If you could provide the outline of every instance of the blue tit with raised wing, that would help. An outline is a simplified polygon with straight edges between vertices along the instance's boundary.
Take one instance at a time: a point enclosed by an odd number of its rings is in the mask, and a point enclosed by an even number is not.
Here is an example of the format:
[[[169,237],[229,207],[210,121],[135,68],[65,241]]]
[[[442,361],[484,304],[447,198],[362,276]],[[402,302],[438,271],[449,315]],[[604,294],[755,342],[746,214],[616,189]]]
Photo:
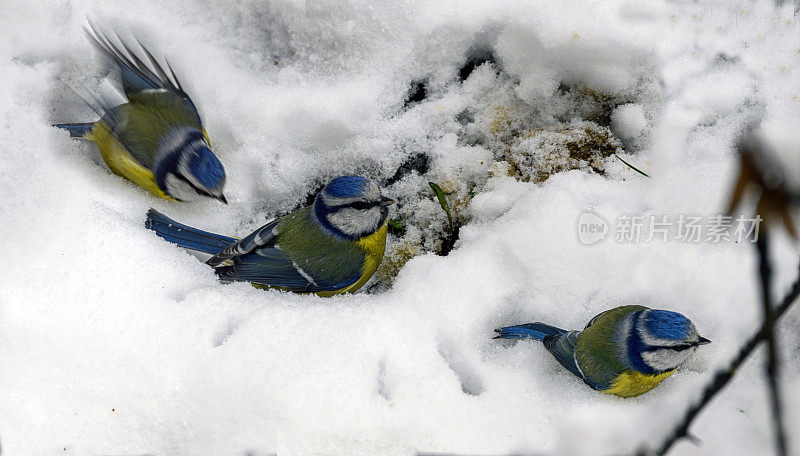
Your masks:
[[[638,396],[651,390],[668,377],[702,345],[709,343],[709,339],[699,336],[693,323],[681,313],[664,310],[656,310],[636,305],[620,306],[603,312],[592,318],[582,331],[569,331],[538,322],[500,328],[495,330],[498,334],[495,338],[512,339],[530,338],[541,341],[546,348],[560,364],[595,390],[623,397]]]
[[[223,165],[211,149],[210,142],[194,103],[186,93],[166,60],[164,68],[144,46],[137,42],[141,56],[136,53],[118,37],[114,41],[90,24],[86,31],[89,38],[112,68],[118,71],[127,103],[116,105],[106,95],[92,95],[93,101],[83,98],[102,117],[93,123],[65,123],[54,125],[69,131],[70,136],[95,142],[103,159],[112,172],[137,184],[155,196],[171,200],[184,201],[212,198],[227,203],[223,191],[226,177]]]
[[[329,182],[316,196],[312,205],[297,210],[270,222],[241,239],[214,234],[181,224],[152,209],[148,213],[145,225],[160,237],[186,249],[206,261],[223,281],[247,281],[258,287],[282,289],[302,293],[314,293],[324,296],[356,291],[366,283],[377,269],[382,259],[386,244],[388,208],[394,201],[384,196],[376,182],[360,176],[340,176]]]

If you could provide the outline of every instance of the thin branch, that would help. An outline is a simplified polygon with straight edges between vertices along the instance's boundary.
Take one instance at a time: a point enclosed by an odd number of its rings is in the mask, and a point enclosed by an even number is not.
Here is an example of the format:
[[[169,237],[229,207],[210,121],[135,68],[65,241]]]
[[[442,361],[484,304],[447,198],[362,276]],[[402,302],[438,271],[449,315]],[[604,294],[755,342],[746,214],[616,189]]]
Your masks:
[[[683,419],[666,439],[661,446],[653,450],[643,450],[638,453],[639,456],[652,455],[664,456],[678,440],[687,436],[689,428],[696,417],[703,409],[729,382],[738,368],[748,359],[760,342],[767,339],[768,332],[766,325],[762,325],[758,333],[754,335],[743,345],[738,354],[725,369],[720,370],[706,387],[700,400],[688,409]],[[795,302],[800,294],[800,271],[798,271],[798,277],[779,305],[772,311],[776,323]]]
[[[779,383],[780,366],[777,339],[775,332],[775,315],[772,308],[771,278],[772,274],[769,256],[769,241],[768,230],[764,229],[758,239],[756,244],[759,254],[760,274],[762,293],[762,307],[767,349],[767,361],[765,366],[772,412],[776,448],[778,456],[787,456],[786,441],[783,420],[781,394]]]

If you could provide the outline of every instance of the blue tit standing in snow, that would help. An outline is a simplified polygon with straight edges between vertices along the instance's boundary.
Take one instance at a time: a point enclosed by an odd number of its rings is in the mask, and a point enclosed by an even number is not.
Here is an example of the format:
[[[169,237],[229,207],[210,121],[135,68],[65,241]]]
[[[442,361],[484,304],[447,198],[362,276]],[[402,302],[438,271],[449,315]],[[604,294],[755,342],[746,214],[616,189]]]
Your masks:
[[[344,176],[335,178],[318,193],[312,205],[295,211],[268,223],[240,240],[203,231],[178,223],[151,208],[145,226],[155,231],[161,238],[185,248],[200,258],[211,257],[206,261],[223,281],[247,281],[258,287],[282,289],[302,293],[314,293],[324,296],[356,291],[370,279],[382,260],[386,244],[388,208],[394,201],[382,195],[380,188],[371,180],[358,176]]]
[[[590,320],[583,331],[568,331],[538,322],[506,327],[494,330],[499,334],[494,338],[515,339],[531,338],[542,341],[545,347],[559,363],[595,390],[623,397],[638,396],[651,390],[673,373],[687,359],[692,355],[698,346],[709,343],[709,339],[699,336],[693,323],[680,313],[663,310],[656,310],[641,306],[630,305],[618,307],[601,313]]]
[[[194,103],[184,91],[166,60],[167,73],[147,49],[139,43],[147,64],[128,46],[118,38],[119,46],[90,24],[91,29],[86,30],[88,37],[100,52],[118,69],[127,102],[117,106],[100,95],[94,102],[86,101],[102,118],[96,122],[59,124],[55,126],[68,130],[71,136],[86,139],[96,143],[105,162],[114,173],[132,181],[157,197],[180,201],[189,201],[205,197],[217,199],[227,204],[223,191],[226,176],[223,166],[210,148],[210,143]]]

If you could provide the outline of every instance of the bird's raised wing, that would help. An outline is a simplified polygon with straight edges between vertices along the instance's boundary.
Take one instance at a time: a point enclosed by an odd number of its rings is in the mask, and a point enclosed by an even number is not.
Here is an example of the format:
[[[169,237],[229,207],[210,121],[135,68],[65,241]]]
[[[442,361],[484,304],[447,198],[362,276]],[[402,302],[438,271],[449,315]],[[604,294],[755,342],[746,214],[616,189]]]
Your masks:
[[[129,102],[118,106],[118,100],[106,94],[93,95],[94,100],[85,100],[103,119],[113,134],[136,160],[146,168],[152,169],[160,142],[166,132],[177,126],[190,126],[202,131],[202,123],[195,105],[183,89],[168,62],[164,60],[165,68],[138,40],[139,55],[123,40],[113,32],[105,33],[90,21],[85,28],[89,40],[110,63],[120,71],[122,87]]]
[[[118,43],[117,45],[101,30],[90,21],[85,29],[90,40],[100,52],[110,59],[120,70],[123,88],[126,96],[147,90],[163,89],[177,93],[188,100],[188,97],[184,91],[166,59],[164,60],[166,67],[166,71],[147,49],[137,41],[138,46],[142,51],[147,62],[143,61],[128,45],[112,32]]]

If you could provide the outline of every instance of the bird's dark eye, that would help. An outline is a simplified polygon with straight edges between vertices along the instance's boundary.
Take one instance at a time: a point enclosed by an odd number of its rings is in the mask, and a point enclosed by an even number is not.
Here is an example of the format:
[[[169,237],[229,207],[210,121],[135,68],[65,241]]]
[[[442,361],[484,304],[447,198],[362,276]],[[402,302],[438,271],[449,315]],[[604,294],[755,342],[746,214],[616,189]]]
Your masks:
[[[350,204],[348,205],[353,208],[360,210],[367,209],[371,208],[373,205],[367,202],[361,201],[357,201]]]

